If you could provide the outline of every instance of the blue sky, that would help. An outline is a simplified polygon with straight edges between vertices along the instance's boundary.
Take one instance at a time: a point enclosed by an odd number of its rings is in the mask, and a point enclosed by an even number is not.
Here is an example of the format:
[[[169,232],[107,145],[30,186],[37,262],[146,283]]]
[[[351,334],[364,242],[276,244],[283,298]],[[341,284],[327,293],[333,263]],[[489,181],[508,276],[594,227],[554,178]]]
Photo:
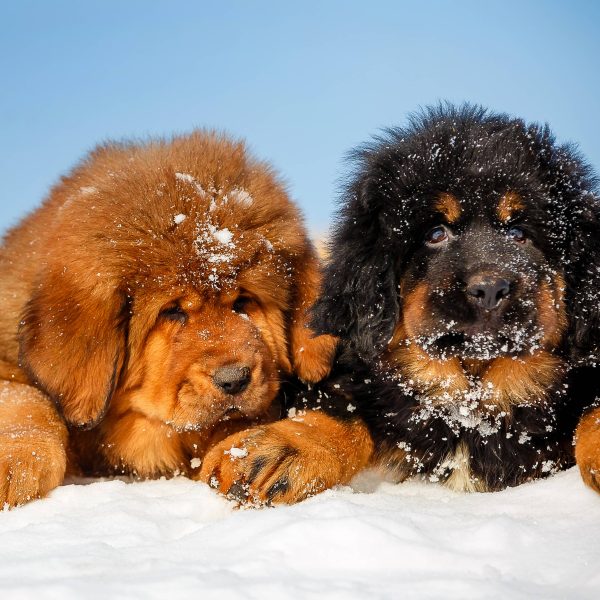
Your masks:
[[[402,124],[410,111],[442,99],[477,102],[533,120],[549,122],[560,140],[576,141],[593,165],[600,170],[600,2],[511,0],[491,1],[303,1],[298,3],[249,1],[107,0],[0,0],[0,227],[2,231],[41,201],[52,183],[97,142],[110,138],[168,135],[201,126],[221,128],[246,138],[257,155],[272,161],[283,175],[313,230],[325,230],[334,208],[337,187],[344,170],[344,153],[385,126]]]

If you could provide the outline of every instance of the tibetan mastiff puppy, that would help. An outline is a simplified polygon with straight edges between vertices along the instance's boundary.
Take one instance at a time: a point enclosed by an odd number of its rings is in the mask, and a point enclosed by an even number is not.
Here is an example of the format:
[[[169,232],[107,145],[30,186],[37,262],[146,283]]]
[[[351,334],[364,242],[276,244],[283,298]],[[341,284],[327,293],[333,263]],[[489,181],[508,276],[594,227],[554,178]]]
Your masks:
[[[367,465],[382,467],[396,482],[417,475],[463,491],[493,491],[549,475],[574,463],[573,436],[581,412],[600,394],[600,373],[596,368],[600,338],[600,207],[594,175],[572,146],[558,145],[548,129],[472,106],[440,106],[416,115],[407,128],[392,130],[355,153],[355,169],[346,189],[333,236],[322,296],[315,306],[313,325],[319,333],[336,335],[341,339],[331,377],[307,392],[298,392],[289,419],[235,435],[210,453],[204,464],[205,477],[254,501],[292,502],[349,479]],[[600,431],[597,412],[582,423],[581,439],[589,439],[586,470],[600,469]],[[223,447],[245,447],[245,455],[234,462],[223,459]]]
[[[179,473],[194,477],[208,446],[216,439],[261,419],[268,419],[280,390],[280,382],[292,373],[310,382],[327,374],[335,343],[329,336],[316,337],[306,328],[307,310],[315,298],[320,277],[318,263],[297,209],[290,201],[281,182],[268,165],[249,156],[242,144],[215,133],[198,131],[190,135],[145,143],[109,143],[96,149],[53,189],[45,203],[6,235],[0,255],[0,503],[15,506],[46,493],[61,483],[67,470],[93,475],[123,473],[144,477],[172,476]]]

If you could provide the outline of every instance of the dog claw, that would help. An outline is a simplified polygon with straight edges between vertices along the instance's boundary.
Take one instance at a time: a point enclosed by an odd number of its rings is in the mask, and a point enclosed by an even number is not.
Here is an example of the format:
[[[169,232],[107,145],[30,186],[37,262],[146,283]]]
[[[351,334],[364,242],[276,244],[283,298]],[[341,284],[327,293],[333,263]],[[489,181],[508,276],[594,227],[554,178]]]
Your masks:
[[[234,482],[229,489],[225,494],[228,499],[243,503],[247,502],[249,495],[248,486],[240,482]]]

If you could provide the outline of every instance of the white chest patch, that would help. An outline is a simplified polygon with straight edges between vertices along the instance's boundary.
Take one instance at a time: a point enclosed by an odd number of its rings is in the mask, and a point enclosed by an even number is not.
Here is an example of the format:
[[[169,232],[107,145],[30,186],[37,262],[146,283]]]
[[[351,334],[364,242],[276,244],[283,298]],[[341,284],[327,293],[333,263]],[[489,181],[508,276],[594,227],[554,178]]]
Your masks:
[[[447,457],[439,467],[445,470],[451,469],[452,471],[449,477],[445,480],[444,484],[454,491],[463,492],[468,492],[485,491],[485,485],[474,476],[471,470],[471,459],[466,444],[460,443],[452,456]]]

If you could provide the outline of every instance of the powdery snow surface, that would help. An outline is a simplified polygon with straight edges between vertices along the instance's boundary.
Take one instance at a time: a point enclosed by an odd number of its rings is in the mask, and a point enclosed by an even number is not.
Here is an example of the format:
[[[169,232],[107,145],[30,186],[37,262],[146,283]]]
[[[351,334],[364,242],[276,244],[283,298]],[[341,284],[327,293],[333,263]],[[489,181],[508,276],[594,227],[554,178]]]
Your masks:
[[[215,495],[207,486],[184,479],[129,484],[119,480],[62,486],[48,498],[0,515],[0,597],[4,600],[20,598],[100,599],[111,598],[221,598],[259,599],[282,598],[349,599],[380,598],[591,599],[600,599],[600,497],[584,487],[575,469],[544,480],[498,493],[461,495],[432,484],[411,482],[400,485],[382,483],[366,494],[347,488],[330,491],[297,506],[255,510],[235,510],[227,501]],[[364,481],[354,489],[369,489],[369,481]]]

